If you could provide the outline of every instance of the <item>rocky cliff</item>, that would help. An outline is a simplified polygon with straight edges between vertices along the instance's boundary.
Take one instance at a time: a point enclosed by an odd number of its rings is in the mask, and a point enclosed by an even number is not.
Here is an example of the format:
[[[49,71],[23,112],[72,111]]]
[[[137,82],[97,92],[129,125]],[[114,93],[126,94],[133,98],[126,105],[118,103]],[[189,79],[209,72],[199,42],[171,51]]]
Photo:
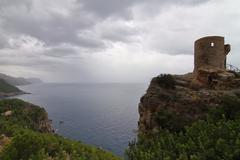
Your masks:
[[[17,99],[4,99],[0,101],[0,123],[5,122],[9,124],[13,124],[36,131],[44,133],[53,133],[53,131],[54,131],[52,127],[51,120],[48,119],[48,115],[45,109],[27,102]],[[0,128],[0,134],[3,127],[4,129],[3,124]]]
[[[231,71],[218,70],[208,69],[201,71],[202,76],[197,76],[192,73],[187,74],[183,75],[161,75],[157,77],[153,78],[145,95],[141,99],[139,105],[139,110],[140,118],[138,123],[139,127],[139,131],[143,133],[158,132],[162,128],[173,129],[177,130],[186,125],[189,124],[195,120],[202,119],[206,119],[206,113],[212,108],[216,108],[222,104],[222,100],[225,95],[240,96],[240,78],[239,73]]]

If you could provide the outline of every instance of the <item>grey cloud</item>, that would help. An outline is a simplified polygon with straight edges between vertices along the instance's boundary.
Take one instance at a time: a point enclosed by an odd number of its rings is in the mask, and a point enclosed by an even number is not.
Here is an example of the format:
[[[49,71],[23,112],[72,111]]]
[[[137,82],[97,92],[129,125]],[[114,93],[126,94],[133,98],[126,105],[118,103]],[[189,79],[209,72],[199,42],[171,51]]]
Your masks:
[[[130,42],[132,41],[131,36],[132,35],[136,35],[132,33],[128,33],[127,31],[123,30],[121,31],[117,32],[111,31],[113,32],[103,32],[102,34],[102,38],[105,38],[103,39],[108,40],[112,42],[123,42],[125,43]]]
[[[217,3],[205,3],[211,0],[49,0],[0,0],[0,70],[12,71],[12,73],[18,73],[23,67],[24,73],[33,73],[37,75],[41,71],[49,73],[41,77],[52,80],[72,80],[71,77],[77,73],[76,81],[83,79],[85,82],[92,81],[110,81],[112,80],[127,81],[131,79],[128,75],[133,75],[132,80],[138,80],[140,81],[150,73],[154,74],[160,72],[159,70],[166,72],[170,70],[176,72],[181,71],[186,64],[186,71],[192,63],[190,58],[193,51],[193,44],[194,40],[209,33],[213,32],[218,34],[228,30],[224,36],[237,38],[239,25],[236,20],[240,15],[231,14],[226,14],[226,11],[238,12],[233,6],[238,6],[232,0],[232,8],[225,8],[230,4],[226,1],[222,1]],[[30,37],[30,43],[18,41],[16,47],[8,48],[8,40],[23,36]],[[239,52],[239,47],[235,47],[239,42],[234,40],[232,53]],[[238,64],[237,60],[239,56],[233,53],[232,59]],[[44,45],[34,45],[34,39]],[[171,64],[179,64],[177,69]],[[62,5],[66,3],[75,3],[68,5]],[[225,15],[221,15],[224,8]],[[219,29],[219,33],[214,31]],[[135,76],[139,75],[139,79]]]
[[[0,68],[6,66],[15,66],[26,67],[30,69],[31,68],[43,68],[47,70],[49,70],[57,68],[57,67],[63,65],[64,67],[64,62],[58,60],[54,58],[48,57],[50,56],[45,56],[41,55],[35,56],[24,55],[23,51],[17,54],[21,54],[21,57],[17,56],[13,54],[11,55],[7,55],[1,54],[0,64]]]
[[[60,57],[58,58],[69,56],[78,54],[77,53],[77,51],[72,48],[56,47],[51,49],[50,48],[47,52],[43,53],[47,56],[54,57]]]
[[[136,37],[139,33],[140,34],[138,30],[134,27],[131,27],[117,23],[115,25],[114,22],[109,22],[108,21],[109,25],[107,25],[101,29],[101,38],[108,40],[112,42],[120,42],[127,43],[131,42],[135,40],[135,35]]]
[[[184,33],[174,36],[175,35],[170,36],[164,35],[164,33],[161,34],[158,34],[163,36],[159,37],[161,36],[156,36],[155,38],[151,40],[150,45],[151,48],[152,46],[152,49],[158,51],[156,52],[163,53],[172,55],[187,54],[193,54],[193,47],[194,41],[195,39],[189,35],[187,39],[184,37]],[[170,34],[169,32],[168,34]]]
[[[196,5],[207,2],[207,1],[211,1],[209,0],[160,0],[162,1],[156,0],[150,0],[151,3],[165,4],[166,6],[166,4],[171,5]],[[149,0],[142,0],[145,2],[149,2]]]
[[[115,16],[127,18],[131,18],[131,7],[135,5],[144,4],[148,4],[157,3],[153,6],[160,6],[163,4],[189,4],[191,5],[206,1],[194,0],[171,0],[169,1],[165,0],[161,1],[155,0],[120,0],[77,0],[81,4],[76,3],[77,7],[69,9],[70,15],[68,16],[64,16],[60,14],[47,12],[42,15],[35,11],[34,5],[31,4],[35,1],[25,0],[22,1],[16,0],[11,1],[7,0],[1,0],[0,4],[2,4],[2,10],[0,10],[0,16],[2,20],[2,24],[0,26],[6,30],[6,32],[14,34],[22,34],[29,35],[38,39],[44,42],[49,46],[53,46],[58,45],[62,43],[68,43],[90,49],[103,49],[106,47],[103,38],[114,42],[117,41],[128,42],[132,40],[134,33],[128,28],[113,28],[113,30],[104,30],[100,35],[102,39],[99,37],[78,36],[79,33],[86,30],[92,30],[97,24],[102,22],[104,20],[102,18],[106,18],[111,17],[113,20]],[[20,7],[24,5],[29,7]],[[12,8],[12,6],[17,7],[19,8]]]
[[[15,7],[24,6],[28,8],[30,8],[32,4],[32,1],[30,0],[1,0],[0,3],[0,10],[6,7]]]
[[[0,49],[2,49],[8,46],[8,43],[6,37],[4,37],[0,32]]]
[[[106,17],[116,15],[125,15],[125,17],[130,17],[129,7],[134,4],[137,0],[77,0],[82,4],[83,4],[85,10],[95,13],[97,16]]]
[[[2,11],[0,9],[0,16],[2,20],[2,24],[0,24],[5,31],[9,33],[22,34],[29,35],[38,39],[44,42],[49,46],[56,45],[63,43],[68,43],[91,49],[92,48],[105,48],[104,43],[99,39],[94,39],[91,37],[82,37],[84,36],[78,37],[78,33],[82,31],[82,30],[91,29],[97,21],[97,18],[92,17],[87,13],[83,12],[79,10],[74,10],[70,11],[71,15],[65,17],[62,15],[55,13],[46,13],[47,15],[40,15],[34,11],[32,7],[30,11],[25,8],[20,8],[17,10],[12,8],[8,8],[8,12]],[[49,16],[45,18],[44,16]]]
[[[121,15],[124,19],[124,17],[131,18],[131,13],[130,8],[135,5],[152,5],[158,7],[169,5],[196,5],[210,0],[78,0],[84,7],[87,11],[90,11],[94,13],[99,16],[106,17],[116,15]]]

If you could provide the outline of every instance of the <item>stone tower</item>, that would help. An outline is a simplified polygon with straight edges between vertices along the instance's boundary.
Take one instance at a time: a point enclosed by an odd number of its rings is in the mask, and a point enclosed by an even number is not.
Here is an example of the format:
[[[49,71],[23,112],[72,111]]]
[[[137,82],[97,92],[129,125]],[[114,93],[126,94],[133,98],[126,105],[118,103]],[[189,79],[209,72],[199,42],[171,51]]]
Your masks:
[[[199,69],[203,68],[210,69],[216,69],[225,70],[226,68],[226,57],[229,52],[230,52],[230,46],[229,44],[225,45],[224,38],[225,37],[217,36],[207,36],[209,37],[204,37],[199,39],[195,41],[194,52],[194,73],[197,73]]]

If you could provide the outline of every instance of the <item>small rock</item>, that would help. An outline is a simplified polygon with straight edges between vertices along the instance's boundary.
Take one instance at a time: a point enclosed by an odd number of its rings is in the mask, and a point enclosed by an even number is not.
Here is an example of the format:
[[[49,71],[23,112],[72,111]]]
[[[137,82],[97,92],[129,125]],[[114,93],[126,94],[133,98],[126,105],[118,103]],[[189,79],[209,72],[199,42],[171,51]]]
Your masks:
[[[11,116],[12,115],[12,111],[10,110],[8,111],[7,111],[1,114],[4,116]]]

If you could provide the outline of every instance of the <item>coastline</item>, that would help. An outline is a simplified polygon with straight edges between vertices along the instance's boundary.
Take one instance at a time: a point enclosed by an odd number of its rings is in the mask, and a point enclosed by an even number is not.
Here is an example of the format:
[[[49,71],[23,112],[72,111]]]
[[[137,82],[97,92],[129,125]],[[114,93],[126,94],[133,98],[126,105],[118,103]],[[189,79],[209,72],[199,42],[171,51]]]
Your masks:
[[[12,92],[8,93],[0,92],[0,99],[9,98],[16,96],[22,95],[25,94],[32,94],[24,91],[20,91],[18,92]]]
[[[101,159],[108,160],[121,160],[121,158],[108,151],[93,145],[89,145],[78,141],[67,138],[53,132],[53,127],[51,121],[48,117],[48,114],[45,109],[37,105],[24,101],[20,99],[6,99],[1,100],[0,108],[1,110],[1,122],[0,120],[1,125],[0,134],[2,135],[0,138],[0,159],[6,160],[11,159],[35,159],[36,157],[42,159],[70,159],[74,158],[79,159],[88,159],[97,160]]]

